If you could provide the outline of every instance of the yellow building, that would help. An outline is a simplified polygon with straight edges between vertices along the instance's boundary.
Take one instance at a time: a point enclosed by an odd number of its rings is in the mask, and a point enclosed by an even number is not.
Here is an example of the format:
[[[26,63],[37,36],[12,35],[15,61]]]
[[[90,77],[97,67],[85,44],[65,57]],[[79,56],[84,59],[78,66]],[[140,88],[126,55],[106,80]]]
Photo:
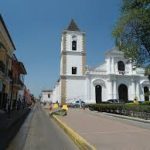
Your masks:
[[[7,100],[10,99],[11,93],[11,86],[12,70],[11,72],[12,59],[13,53],[15,49],[15,46],[12,40],[5,23],[1,15],[0,16],[0,109],[5,109],[6,107]]]

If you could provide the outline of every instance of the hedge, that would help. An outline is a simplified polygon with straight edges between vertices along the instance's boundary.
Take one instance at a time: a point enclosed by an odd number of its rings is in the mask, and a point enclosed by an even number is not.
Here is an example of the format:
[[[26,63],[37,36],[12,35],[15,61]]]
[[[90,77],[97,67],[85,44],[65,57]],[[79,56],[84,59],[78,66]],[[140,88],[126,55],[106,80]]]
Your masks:
[[[89,107],[90,110],[93,110],[101,112],[113,113],[118,114],[132,116],[146,119],[150,119],[150,105],[148,104],[149,105],[143,104],[136,104],[132,103],[120,104],[107,104],[101,103],[103,104],[90,104]]]

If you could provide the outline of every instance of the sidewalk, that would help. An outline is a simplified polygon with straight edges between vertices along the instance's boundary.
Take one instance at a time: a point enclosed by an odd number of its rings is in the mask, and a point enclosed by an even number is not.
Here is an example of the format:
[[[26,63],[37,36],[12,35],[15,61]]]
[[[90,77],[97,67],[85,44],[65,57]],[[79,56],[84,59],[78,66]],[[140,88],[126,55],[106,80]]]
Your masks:
[[[9,116],[7,113],[1,113],[0,116],[0,150],[4,150],[7,146],[11,140],[16,134],[18,130],[22,124],[26,117],[30,111],[31,110],[27,108],[25,109],[20,110],[12,111]]]
[[[87,141],[99,150],[149,150],[150,148],[150,141],[149,143],[150,135],[150,130],[148,129],[139,127],[135,125],[128,124],[124,122],[121,122],[115,119],[106,116],[106,114],[95,112],[94,113],[86,109],[87,110],[77,109],[69,109],[68,114],[68,115],[64,117],[58,116],[56,117],[66,124],[85,139]]]

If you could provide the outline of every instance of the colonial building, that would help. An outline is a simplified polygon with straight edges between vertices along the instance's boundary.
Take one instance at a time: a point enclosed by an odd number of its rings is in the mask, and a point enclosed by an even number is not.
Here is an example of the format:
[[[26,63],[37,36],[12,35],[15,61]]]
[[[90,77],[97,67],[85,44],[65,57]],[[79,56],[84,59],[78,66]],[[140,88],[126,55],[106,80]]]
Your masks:
[[[10,99],[11,93],[11,77],[12,73],[11,69],[12,63],[12,59],[13,53],[15,49],[15,46],[8,31],[3,19],[1,15],[0,16],[0,109],[6,107],[7,99]]]
[[[15,57],[14,52],[16,49],[14,44],[9,33],[5,23],[1,15],[0,16],[0,109],[6,110],[6,109],[8,105],[12,107],[11,108],[16,107],[16,102],[17,100],[22,98],[23,100],[24,94],[24,87],[25,89],[24,80],[24,75],[27,74],[26,70],[23,63],[17,60],[16,55]]]
[[[81,31],[73,20],[72,20],[67,29],[63,31],[61,39],[61,47],[60,70],[60,78],[56,84],[53,90],[52,97],[53,102],[58,101],[61,103],[68,103],[74,100],[80,99],[88,103],[99,103],[103,101],[106,101],[110,99],[120,99],[120,101],[125,101],[129,100],[138,99],[139,101],[150,100],[149,96],[145,96],[145,93],[150,90],[150,82],[145,74],[144,76],[145,71],[143,68],[139,68],[134,65],[130,60],[124,57],[124,53],[120,51],[116,48],[114,48],[106,52],[105,59],[104,63],[95,68],[91,68],[86,66],[86,61],[85,38],[85,33]]]

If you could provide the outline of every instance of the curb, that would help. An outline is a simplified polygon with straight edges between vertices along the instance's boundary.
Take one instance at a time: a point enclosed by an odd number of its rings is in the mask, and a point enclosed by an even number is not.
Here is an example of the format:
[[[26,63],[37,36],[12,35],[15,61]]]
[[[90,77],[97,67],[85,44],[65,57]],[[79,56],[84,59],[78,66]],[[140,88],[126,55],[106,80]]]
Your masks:
[[[96,148],[90,144],[82,137],[72,129],[69,127],[63,122],[54,115],[51,116],[57,123],[65,132],[73,141],[79,148],[81,150],[96,150]]]
[[[145,123],[150,123],[150,120],[146,120],[138,118],[126,116],[114,114],[107,113],[103,113],[106,115],[116,117],[118,118],[131,120]]]

